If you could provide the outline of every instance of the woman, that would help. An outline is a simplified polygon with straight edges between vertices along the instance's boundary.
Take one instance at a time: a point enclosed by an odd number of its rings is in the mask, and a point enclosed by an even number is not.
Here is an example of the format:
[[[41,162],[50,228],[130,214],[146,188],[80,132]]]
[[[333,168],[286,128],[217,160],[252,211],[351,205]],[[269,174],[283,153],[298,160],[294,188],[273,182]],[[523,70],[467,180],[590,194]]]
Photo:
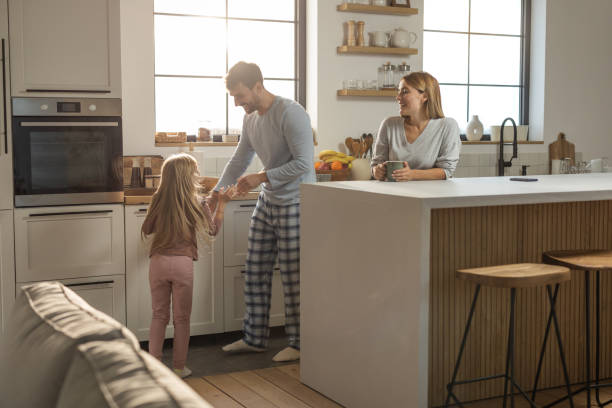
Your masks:
[[[386,161],[404,161],[404,167],[393,172],[393,178],[397,181],[448,179],[452,177],[459,159],[459,155],[461,144],[459,127],[453,118],[445,118],[442,110],[439,84],[435,78],[426,72],[414,72],[402,78],[399,85],[396,99],[399,105],[400,116],[386,118],[380,125],[371,164],[372,174],[376,180],[386,180]]]

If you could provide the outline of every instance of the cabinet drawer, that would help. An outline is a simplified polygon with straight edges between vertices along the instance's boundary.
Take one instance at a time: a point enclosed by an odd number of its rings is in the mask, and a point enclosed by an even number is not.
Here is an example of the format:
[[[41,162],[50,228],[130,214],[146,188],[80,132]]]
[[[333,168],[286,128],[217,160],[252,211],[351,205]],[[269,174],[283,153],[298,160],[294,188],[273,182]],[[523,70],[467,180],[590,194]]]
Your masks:
[[[244,267],[226,267],[224,270],[224,298],[225,332],[232,331],[241,330],[245,311],[244,292]],[[271,327],[284,325],[285,320],[284,307],[284,298],[281,278],[279,270],[275,268],[273,273],[272,284],[272,290],[269,326]]]
[[[224,227],[224,237],[223,241],[224,251],[224,266],[241,266],[245,264],[248,241],[248,235],[251,217],[255,208],[256,201],[236,201],[228,203],[225,214]]]
[[[66,279],[59,281],[75,292],[94,308],[112,317],[116,320],[125,325],[126,324],[125,305],[125,275],[113,275],[101,278]],[[19,288],[30,283],[17,284]]]
[[[108,275],[125,274],[124,226],[123,205],[94,205],[90,206],[47,207],[15,209],[15,226],[16,282],[26,282],[78,278]]]

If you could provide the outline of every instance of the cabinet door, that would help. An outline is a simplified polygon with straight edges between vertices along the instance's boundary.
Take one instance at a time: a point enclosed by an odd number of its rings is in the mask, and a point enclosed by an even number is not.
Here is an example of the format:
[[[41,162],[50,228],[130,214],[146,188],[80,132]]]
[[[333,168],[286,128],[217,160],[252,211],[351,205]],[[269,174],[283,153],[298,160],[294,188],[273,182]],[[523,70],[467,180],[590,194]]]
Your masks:
[[[124,221],[123,204],[105,205],[23,208],[15,209],[15,232],[16,282],[27,282],[78,278],[125,274]]]
[[[0,334],[4,331],[8,316],[11,311],[15,296],[15,281],[14,250],[13,241],[14,243],[13,226],[13,215],[11,210],[0,211],[0,295],[1,299],[0,304]]]
[[[224,267],[224,300],[225,322],[225,332],[230,331],[241,330],[245,311],[244,294],[244,266],[239,267]],[[284,298],[281,278],[279,269],[275,268],[273,273],[272,284],[272,292],[269,323],[270,327],[284,325],[285,318],[284,311]]]
[[[248,233],[252,214],[255,208],[256,201],[233,201],[227,204],[224,223],[224,238],[223,242],[224,250],[224,266],[240,266],[245,264],[248,240]]]
[[[126,226],[125,230],[126,242],[127,325],[141,341],[148,340],[151,320],[151,301],[149,281],[149,259],[147,245],[141,238],[140,232],[146,213],[147,206],[126,206]],[[215,242],[222,242],[222,236],[218,236],[209,248],[205,243],[199,243],[199,260],[194,263],[194,288],[191,321],[191,335],[198,335],[223,332],[223,269],[221,247]],[[173,337],[172,319],[166,330],[166,337]]]
[[[10,39],[11,47],[12,96],[83,96],[120,98],[120,45],[119,0],[9,0]]]
[[[8,44],[8,25],[7,4],[6,0],[0,0],[0,59],[1,57],[0,66],[0,210],[13,208],[12,167],[12,154],[11,135],[10,116],[9,62],[8,53],[9,49]]]

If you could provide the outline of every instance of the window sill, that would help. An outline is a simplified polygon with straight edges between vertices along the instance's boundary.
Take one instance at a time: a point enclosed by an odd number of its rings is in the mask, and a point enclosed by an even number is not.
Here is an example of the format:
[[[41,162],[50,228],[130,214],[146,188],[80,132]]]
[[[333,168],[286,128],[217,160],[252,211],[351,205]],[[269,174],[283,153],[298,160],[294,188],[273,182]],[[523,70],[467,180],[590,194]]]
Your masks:
[[[500,141],[463,141],[462,139],[462,144],[465,145],[498,145]],[[544,144],[544,142],[542,141],[531,141],[527,140],[529,141],[517,141],[518,144]],[[506,142],[503,143],[511,146],[512,142],[508,141]]]
[[[202,147],[233,146],[237,146],[239,142],[195,142],[173,143],[163,143],[155,142],[155,147],[189,147],[191,151],[192,147]]]

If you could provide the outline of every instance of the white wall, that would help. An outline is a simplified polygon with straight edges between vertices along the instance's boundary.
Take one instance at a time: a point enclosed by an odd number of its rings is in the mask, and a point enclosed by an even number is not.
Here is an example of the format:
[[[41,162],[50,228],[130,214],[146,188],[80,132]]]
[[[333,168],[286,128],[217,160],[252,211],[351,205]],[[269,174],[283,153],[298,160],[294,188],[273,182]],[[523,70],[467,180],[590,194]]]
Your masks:
[[[346,152],[343,141],[348,137],[359,138],[363,132],[376,134],[380,123],[385,117],[397,114],[397,105],[393,98],[338,97],[336,93],[345,79],[377,79],[377,68],[387,61],[395,65],[403,61],[407,62],[413,70],[420,70],[422,66],[422,0],[412,0],[410,5],[419,9],[419,14],[415,16],[395,16],[357,13],[337,12],[336,7],[342,1],[318,0],[307,1],[308,13],[308,53],[307,57],[308,71],[307,109],[311,116],[313,126],[318,133],[319,149],[334,149]],[[417,33],[418,39],[415,47],[419,49],[419,55],[413,56],[356,55],[337,54],[336,48],[343,44],[344,36],[343,23],[349,20],[365,21],[365,32],[380,30],[387,31],[400,27]]]
[[[544,119],[544,139],[546,143],[552,142],[560,131],[565,133],[569,141],[575,143],[577,151],[583,151],[585,159],[606,156],[612,159],[612,130],[610,124],[610,111],[612,92],[612,26],[609,22],[612,18],[612,0],[586,0],[579,2],[568,0],[548,0],[546,10],[546,49]]]
[[[532,0],[531,110],[532,134],[544,139],[545,145],[519,145],[519,154],[545,152],[560,130],[565,132],[569,141],[576,143],[576,151],[584,153],[584,159],[605,156],[612,157],[611,132],[608,125],[608,95],[612,95],[612,53],[609,41],[612,36],[612,28],[607,24],[612,14],[612,0],[588,0],[578,3],[568,0]],[[345,137],[358,137],[364,132],[375,133],[382,119],[397,112],[395,101],[375,98],[338,98],[335,92],[342,87],[342,79],[376,79],[376,68],[387,60],[397,63],[404,59],[395,57],[338,55],[335,48],[343,42],[343,22],[352,19],[365,21],[365,31],[388,30],[399,27],[417,32],[419,55],[404,58],[415,70],[422,68],[422,0],[412,0],[412,4],[420,10],[418,15],[409,17],[346,13],[335,11],[340,0],[308,0],[307,108],[319,137],[319,149],[342,149]],[[155,129],[154,94],[154,68],[153,3],[148,0],[121,1],[122,70],[124,125],[124,155],[161,154],[166,156],[179,150],[175,148],[155,148],[153,138]],[[233,148],[203,148],[203,157],[230,157]],[[463,153],[495,153],[496,146],[463,146]],[[209,169],[219,167],[220,163],[208,164]]]

